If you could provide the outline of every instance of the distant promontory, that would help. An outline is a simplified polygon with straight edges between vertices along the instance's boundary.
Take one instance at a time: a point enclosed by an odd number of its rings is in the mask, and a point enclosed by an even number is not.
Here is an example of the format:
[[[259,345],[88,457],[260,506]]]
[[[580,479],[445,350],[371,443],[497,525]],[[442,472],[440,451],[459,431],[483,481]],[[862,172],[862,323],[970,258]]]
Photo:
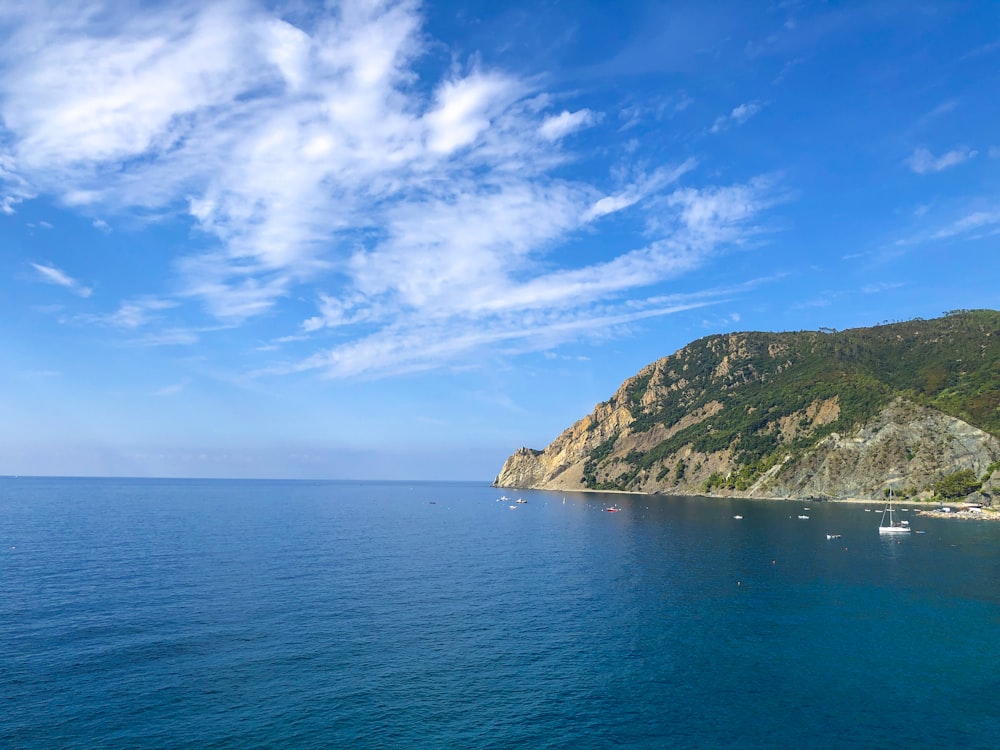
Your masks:
[[[897,496],[916,500],[943,497],[989,503],[1000,489],[1000,311],[954,311],[941,318],[886,324],[868,328],[773,333],[747,332],[707,336],[643,368],[589,415],[569,427],[544,450],[521,448],[508,458],[493,484],[504,487],[568,490],[609,490],[648,493],[837,499],[881,497],[890,485]]]

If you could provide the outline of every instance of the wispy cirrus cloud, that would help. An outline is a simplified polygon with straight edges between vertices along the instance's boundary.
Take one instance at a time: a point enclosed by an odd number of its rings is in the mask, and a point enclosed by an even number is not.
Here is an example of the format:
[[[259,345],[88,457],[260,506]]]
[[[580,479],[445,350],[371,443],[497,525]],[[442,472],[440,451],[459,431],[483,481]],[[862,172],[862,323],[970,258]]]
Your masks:
[[[41,280],[51,284],[59,285],[66,288],[78,296],[86,298],[92,295],[92,288],[83,285],[60,269],[54,266],[35,263],[30,264],[37,272]]]
[[[969,239],[976,239],[986,235],[994,235],[1000,233],[1000,208],[990,208],[970,212],[944,226],[939,228],[930,235],[930,239],[936,240],[963,237]]]
[[[678,165],[660,168],[647,175],[643,174],[636,176],[621,190],[610,195],[602,196],[586,209],[583,216],[584,221],[588,222],[623,210],[632,206],[649,196],[657,193],[667,186],[674,183],[697,166],[696,159],[690,158]]]
[[[390,252],[371,270],[369,287],[353,301],[325,297],[321,302],[321,314],[304,322],[305,330],[375,326],[375,331],[271,372],[318,370],[332,377],[374,377],[426,370],[464,357],[540,351],[576,338],[603,337],[615,326],[716,303],[737,293],[731,289],[669,297],[641,296],[641,292],[699,268],[732,243],[739,243],[755,234],[754,220],[776,197],[768,179],[717,189],[677,189],[666,198],[666,237],[602,262],[575,268],[560,268],[522,278],[518,273],[516,232],[505,239],[510,243],[509,263],[492,268],[492,276],[479,264],[442,269],[434,266],[441,253]],[[560,218],[545,214],[545,224],[516,228],[529,234],[560,231]],[[403,279],[421,279],[410,290],[412,295],[399,304],[381,300],[377,293],[397,293],[408,288]],[[463,247],[475,244],[475,236],[453,238]],[[425,221],[434,213],[426,210],[414,212]],[[425,236],[423,232],[403,231],[401,237]],[[566,210],[561,220],[572,223],[574,216]]]
[[[947,220],[938,219],[918,231],[897,240],[893,243],[893,249],[897,252],[904,252],[906,247],[944,241],[970,242],[1000,235],[1000,209],[995,202],[974,201],[966,205],[951,209]]]
[[[33,197],[33,193],[29,188],[27,181],[15,170],[15,160],[0,147],[0,214],[11,216],[16,213],[15,206],[24,200]]]
[[[383,328],[377,333],[317,354],[297,363],[268,369],[267,374],[316,370],[331,378],[365,377],[376,378],[430,370],[455,362],[472,352],[510,355],[545,350],[565,341],[589,337],[605,337],[613,327],[705,306],[713,302],[699,300],[643,310],[600,315],[555,313],[548,311],[518,316],[517,320],[500,318],[478,325],[468,322],[447,329],[436,326],[403,326]]]
[[[751,101],[739,105],[733,108],[729,114],[718,117],[714,122],[710,130],[711,133],[718,133],[733,125],[741,125],[761,111],[765,105],[758,101]]]
[[[101,323],[123,330],[135,330],[143,327],[159,317],[163,311],[169,310],[177,306],[176,302],[168,300],[148,297],[123,301],[115,312],[107,314],[87,316],[86,321]]]
[[[912,171],[918,174],[924,174],[940,172],[963,163],[975,157],[978,152],[974,150],[966,148],[953,149],[939,156],[935,156],[930,150],[920,147],[905,161]]]
[[[298,26],[259,2],[175,3],[142,7],[85,0],[16,5],[5,12],[11,33],[0,54],[0,103],[3,126],[0,173],[6,210],[35,192],[55,195],[68,205],[104,215],[149,208],[194,223],[206,248],[176,257],[170,295],[132,295],[99,322],[137,333],[187,299],[229,326],[276,312],[294,294],[315,300],[316,310],[297,322],[303,337],[334,328],[347,342],[288,366],[344,376],[388,371],[384,357],[418,370],[439,366],[499,344],[512,349],[536,348],[594,333],[639,313],[622,307],[636,296],[705,263],[757,231],[756,219],[772,202],[772,186],[756,180],[740,185],[678,185],[697,171],[694,158],[664,159],[658,154],[631,154],[635,162],[605,177],[569,179],[557,169],[574,157],[567,136],[601,126],[601,115],[588,107],[554,110],[538,82],[470,60],[434,75],[423,63],[428,46],[418,2],[345,0],[335,11],[318,11]],[[659,209],[632,244],[609,246],[597,257],[581,260],[572,247],[609,217],[627,209],[648,210]],[[138,339],[153,344],[194,342],[196,328],[181,325]],[[743,124],[764,105],[749,102],[733,109],[724,124]]]

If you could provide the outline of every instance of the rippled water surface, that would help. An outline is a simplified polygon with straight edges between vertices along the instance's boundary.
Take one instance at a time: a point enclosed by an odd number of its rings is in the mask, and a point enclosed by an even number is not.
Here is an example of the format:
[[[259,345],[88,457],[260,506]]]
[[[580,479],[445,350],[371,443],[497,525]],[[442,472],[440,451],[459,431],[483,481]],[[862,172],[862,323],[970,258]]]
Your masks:
[[[502,491],[479,484],[48,479],[0,478],[0,748],[325,748],[998,747],[1000,721],[1000,524],[931,519],[901,512],[921,533],[887,541],[876,534],[879,514],[854,505],[528,492],[500,501]]]

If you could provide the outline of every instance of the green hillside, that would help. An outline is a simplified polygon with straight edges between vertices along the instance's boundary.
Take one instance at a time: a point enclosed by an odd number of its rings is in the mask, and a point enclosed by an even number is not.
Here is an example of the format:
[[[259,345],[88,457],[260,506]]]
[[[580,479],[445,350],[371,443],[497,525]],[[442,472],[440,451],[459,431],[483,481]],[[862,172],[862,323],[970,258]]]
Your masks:
[[[637,475],[653,473],[658,479],[683,473],[686,467],[672,458],[685,445],[702,455],[733,449],[735,470],[724,480],[739,490],[787,454],[808,450],[832,432],[844,433],[868,421],[893,399],[899,396],[936,409],[1000,437],[1000,311],[955,311],[937,319],[910,321],[842,331],[771,333],[754,332],[709,336],[694,342],[629,380],[615,397],[628,408],[634,420],[628,431],[634,436],[658,427],[669,428],[694,411],[712,406],[716,411],[710,418],[679,430],[647,451],[632,450],[617,462],[625,464],[612,474],[597,470],[619,437],[616,433],[592,451],[584,464],[584,485],[593,489],[628,489]],[[835,398],[839,410],[835,420],[817,425],[806,414],[811,405]],[[801,421],[792,438],[776,425],[791,418]]]

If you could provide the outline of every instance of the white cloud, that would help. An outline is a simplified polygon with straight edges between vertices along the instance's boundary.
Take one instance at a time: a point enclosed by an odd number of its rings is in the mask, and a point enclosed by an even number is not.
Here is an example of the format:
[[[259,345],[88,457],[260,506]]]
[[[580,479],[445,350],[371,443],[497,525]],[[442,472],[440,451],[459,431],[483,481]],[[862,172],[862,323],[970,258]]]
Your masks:
[[[654,171],[651,175],[639,177],[635,182],[616,194],[604,196],[592,204],[584,213],[583,220],[587,222],[615,213],[636,204],[644,198],[661,190],[668,185],[677,181],[685,174],[695,168],[697,162],[693,159],[688,159],[678,166],[669,168],[665,167]]]
[[[382,357],[399,357],[402,369],[431,367],[491,346],[540,347],[634,320],[621,298],[671,279],[758,231],[753,220],[768,204],[768,185],[676,187],[694,171],[695,160],[664,166],[660,154],[629,154],[636,161],[607,177],[572,179],[555,169],[574,157],[560,139],[599,120],[591,108],[555,113],[537,83],[475,63],[455,63],[445,76],[431,77],[419,62],[428,49],[416,0],[344,0],[335,13],[317,10],[309,22],[296,27],[253,0],[204,4],[186,0],[136,9],[126,4],[51,2],[19,5],[7,15],[11,32],[0,53],[1,209],[8,213],[23,197],[41,192],[109,219],[133,209],[176,211],[200,230],[199,248],[175,260],[174,299],[136,296],[94,322],[138,332],[188,299],[227,324],[273,312],[282,301],[306,288],[318,306],[296,332],[313,338],[322,329],[337,328],[348,342],[296,365],[341,375],[392,370]],[[626,207],[649,212],[656,206],[657,221],[635,245],[611,246],[589,261],[559,250]],[[169,327],[136,340],[147,345],[194,343],[198,338],[193,327]],[[91,291],[50,266],[35,266],[44,277],[84,296]],[[752,101],[732,109],[726,123],[742,124],[764,106]]]
[[[236,3],[209,3],[195,12],[189,3],[172,4],[148,13],[130,13],[128,18],[114,18],[115,10],[97,4],[39,3],[35,13],[25,12],[24,25],[8,40],[7,73],[3,82],[6,127],[21,136],[14,152],[22,168],[53,168],[72,171],[171,146],[182,132],[184,117],[204,107],[230,101],[246,89],[259,69],[244,54],[243,25],[248,21]]]
[[[893,245],[897,253],[905,252],[906,247],[944,240],[973,241],[1000,235],[1000,207],[979,201],[975,201],[961,209],[953,211],[953,218],[946,223],[929,227],[919,232],[894,240]]]
[[[595,113],[588,109],[582,109],[571,113],[565,110],[558,115],[546,118],[539,127],[539,133],[545,140],[555,141],[577,130],[587,127],[597,121],[598,117]]]
[[[428,144],[431,151],[440,154],[449,154],[458,149],[471,145],[490,125],[492,119],[500,114],[505,107],[518,97],[519,91],[515,81],[502,75],[475,73],[469,76],[449,81],[439,88],[436,97],[436,107],[425,116],[424,120],[428,128]]]
[[[580,226],[580,208],[588,195],[577,187],[566,183],[534,184],[511,179],[490,185],[457,182],[450,193],[433,200],[417,201],[398,206],[388,216],[387,237],[371,251],[358,251],[352,258],[350,268],[363,300],[378,300],[428,312],[476,309],[491,304],[492,291],[504,286],[510,275],[527,270],[537,249]]]
[[[936,158],[927,148],[917,148],[911,156],[905,161],[913,172],[920,174],[939,172],[962,163],[976,156],[978,151],[964,148],[951,150]]]
[[[618,212],[633,205],[642,198],[642,194],[634,190],[630,190],[625,192],[614,195],[605,196],[596,201],[587,211],[584,216],[586,220],[594,219]]]
[[[757,232],[749,223],[763,210],[781,199],[774,194],[770,179],[759,178],[747,184],[705,189],[683,188],[672,194],[668,200],[668,205],[678,207],[687,242],[693,246],[710,247],[732,242],[737,242]]]
[[[89,297],[92,293],[92,289],[81,284],[77,281],[58,268],[54,266],[31,263],[31,265],[40,275],[42,280],[49,283],[65,287],[77,295],[84,298]]]
[[[0,213],[7,215],[13,215],[16,211],[14,206],[34,195],[30,189],[27,182],[17,171],[15,159],[0,149]],[[2,140],[3,130],[0,126],[0,140]]]
[[[106,234],[110,234],[112,230],[107,222],[101,219],[95,219],[92,223],[93,227]]]
[[[929,239],[948,239],[959,236],[974,237],[982,234],[984,230],[988,235],[996,234],[1000,229],[1000,209],[988,209],[971,212],[934,232]]]
[[[470,352],[487,353],[520,353],[543,350],[569,340],[587,336],[603,337],[614,327],[654,317],[663,316],[712,304],[715,300],[699,300],[692,302],[681,302],[665,307],[604,315],[553,315],[521,316],[517,325],[502,321],[484,325],[469,321],[449,329],[411,327],[387,328],[369,336],[316,355],[290,367],[270,368],[269,373],[296,372],[318,370],[332,378],[366,377],[375,378],[429,370],[468,356]]]
[[[739,105],[732,110],[730,117],[736,124],[742,124],[755,115],[762,109],[762,105],[758,102],[753,101]]]
[[[177,303],[167,300],[146,297],[123,302],[114,313],[104,316],[100,316],[100,321],[118,328],[129,330],[133,330],[144,326],[157,317],[157,313],[176,307]]]
[[[575,338],[607,335],[610,327],[722,301],[722,292],[685,298],[633,300],[620,307],[613,302],[615,296],[632,294],[695,269],[731,244],[739,244],[756,231],[751,221],[774,199],[769,181],[759,180],[746,185],[702,190],[676,189],[665,201],[672,213],[670,236],[612,259],[580,268],[555,269],[521,279],[525,258],[518,263],[520,243],[516,233],[504,238],[508,246],[507,263],[488,268],[476,262],[464,267],[462,254],[444,256],[438,253],[391,253],[370,270],[369,283],[356,308],[345,300],[323,297],[320,314],[305,322],[304,330],[382,321],[378,331],[277,371],[321,370],[331,377],[378,376],[425,370],[477,353],[539,351]],[[538,218],[555,224],[534,223],[514,230],[532,234],[558,231],[559,222],[551,214],[551,202],[542,202]],[[379,304],[379,294],[408,290],[402,279],[418,279],[401,304]],[[454,238],[462,246],[476,244],[475,234]],[[434,225],[433,210],[414,211]],[[435,266],[443,257],[451,258],[453,266]],[[425,236],[420,232],[406,231],[404,237]],[[431,241],[445,241],[442,235],[430,234]],[[561,220],[572,223],[572,216],[566,213]],[[486,245],[500,240],[491,236]]]
[[[761,111],[764,105],[757,101],[750,101],[733,108],[729,114],[718,117],[711,128],[709,132],[716,133],[720,132],[733,124],[737,125],[741,125]]]

